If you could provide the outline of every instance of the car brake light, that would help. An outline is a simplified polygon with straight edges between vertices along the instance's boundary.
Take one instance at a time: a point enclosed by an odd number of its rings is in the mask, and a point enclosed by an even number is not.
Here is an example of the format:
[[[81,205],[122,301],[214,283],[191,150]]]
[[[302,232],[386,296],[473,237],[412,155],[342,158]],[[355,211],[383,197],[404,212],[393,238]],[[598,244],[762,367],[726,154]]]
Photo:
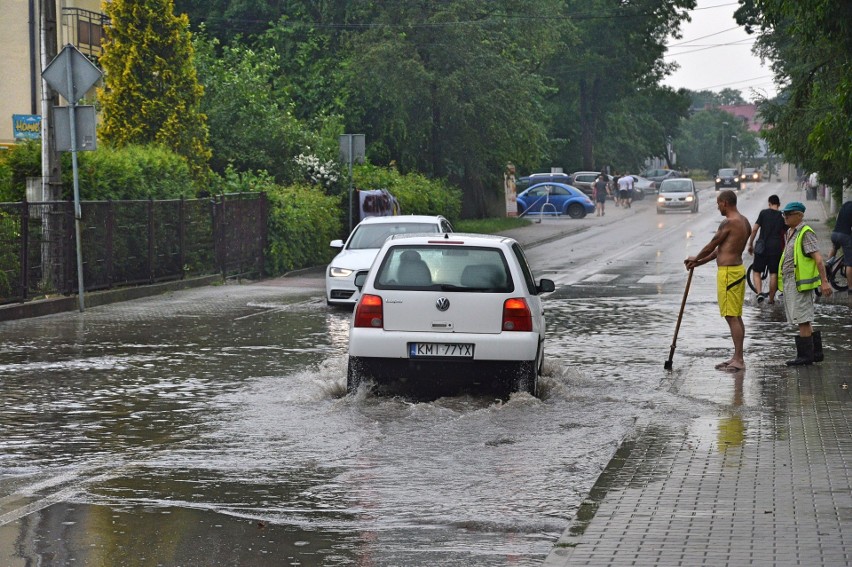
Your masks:
[[[354,327],[383,328],[383,313],[382,298],[379,296],[367,294],[361,296],[355,311]]]
[[[511,298],[504,301],[503,314],[502,330],[507,331],[532,331],[532,316],[526,300],[522,298]]]

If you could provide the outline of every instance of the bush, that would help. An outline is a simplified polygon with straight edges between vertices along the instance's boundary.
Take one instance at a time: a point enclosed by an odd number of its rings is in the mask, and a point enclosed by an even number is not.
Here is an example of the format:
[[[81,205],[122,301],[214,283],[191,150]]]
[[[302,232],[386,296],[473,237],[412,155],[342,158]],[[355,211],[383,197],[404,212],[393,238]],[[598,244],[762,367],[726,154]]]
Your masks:
[[[282,274],[288,271],[329,262],[333,255],[333,251],[329,246],[329,242],[338,237],[341,229],[337,197],[327,196],[316,186],[271,186],[266,190],[269,201],[268,249],[266,267],[267,274],[274,276]]]
[[[414,173],[402,175],[394,168],[383,168],[367,164],[354,167],[353,172],[355,188],[364,190],[387,189],[398,200],[403,214],[443,215],[452,222],[456,222],[460,217],[462,195],[459,189],[442,180],[431,180],[420,174]]]
[[[169,199],[183,197],[191,198],[196,196],[195,186],[186,160],[169,149],[155,145],[129,146],[119,149],[103,146],[95,151],[83,151],[78,153],[78,180],[81,200]],[[0,180],[0,201],[20,201],[25,197],[27,177],[41,177],[41,142],[28,142],[17,145],[0,160]],[[73,198],[73,169],[68,152],[61,154],[63,191],[62,199],[69,200]]]
[[[93,152],[82,152],[78,153],[80,197],[83,200],[101,200],[112,199],[117,200],[195,198],[196,191],[189,165],[185,159],[171,150],[157,145],[131,145],[120,148],[102,147]],[[73,187],[72,171],[63,168],[63,182],[69,194]]]
[[[0,159],[0,202],[22,201],[26,193],[26,178],[31,177],[41,177],[41,146],[39,141],[28,141],[16,145],[3,153]]]

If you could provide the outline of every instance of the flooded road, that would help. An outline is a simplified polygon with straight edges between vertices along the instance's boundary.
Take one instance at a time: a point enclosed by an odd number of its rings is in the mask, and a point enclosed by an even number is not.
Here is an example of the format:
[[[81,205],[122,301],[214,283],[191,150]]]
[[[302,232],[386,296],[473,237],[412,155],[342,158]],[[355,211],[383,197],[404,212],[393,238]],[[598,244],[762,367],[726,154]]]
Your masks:
[[[557,291],[546,300],[548,323],[547,357],[540,398],[517,393],[506,401],[487,395],[448,395],[430,401],[345,394],[348,312],[326,308],[321,286],[290,289],[273,285],[211,287],[65,314],[0,324],[0,565],[538,565],[549,552],[624,438],[638,425],[663,413],[670,428],[691,421],[696,401],[670,393],[672,374],[663,371],[686,276],[681,261],[708,241],[720,219],[706,190],[700,215],[654,215],[653,202],[637,203],[637,213],[616,225],[602,226],[529,251],[536,274],[557,280]],[[694,282],[689,318],[681,329],[676,366],[683,372],[705,356],[724,357],[731,344],[715,304],[713,269]],[[747,314],[747,325],[768,342],[782,332],[777,311],[762,310]],[[766,197],[754,197],[758,211]]]

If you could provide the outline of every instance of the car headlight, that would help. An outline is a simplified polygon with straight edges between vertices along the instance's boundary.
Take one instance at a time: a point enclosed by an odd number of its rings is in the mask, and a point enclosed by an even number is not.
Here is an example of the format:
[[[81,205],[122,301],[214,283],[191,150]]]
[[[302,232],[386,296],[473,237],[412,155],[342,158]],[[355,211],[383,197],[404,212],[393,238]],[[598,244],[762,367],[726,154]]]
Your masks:
[[[688,195],[685,200],[687,202],[692,202],[694,200],[694,196],[692,195]]]
[[[739,177],[734,177],[734,180],[733,180],[735,183],[739,181]]]
[[[657,202],[662,203],[666,202],[665,201],[665,197],[663,196],[659,196],[657,200]]]
[[[721,183],[722,180],[720,180],[722,179],[717,177],[715,181],[717,182],[715,183]]]
[[[332,277],[346,277],[352,274],[354,270],[343,268],[331,267],[328,274]]]

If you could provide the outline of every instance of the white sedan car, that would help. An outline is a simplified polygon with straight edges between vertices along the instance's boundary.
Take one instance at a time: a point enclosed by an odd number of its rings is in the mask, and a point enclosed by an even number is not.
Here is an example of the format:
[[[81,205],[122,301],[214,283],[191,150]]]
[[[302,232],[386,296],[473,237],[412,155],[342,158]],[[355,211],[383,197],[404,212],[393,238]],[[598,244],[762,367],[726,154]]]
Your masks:
[[[328,305],[354,306],[358,299],[358,292],[354,282],[357,273],[368,271],[380,248],[389,235],[402,234],[452,232],[453,228],[450,222],[442,216],[412,215],[399,216],[369,217],[362,220],[354,229],[344,244],[343,240],[332,240],[330,246],[341,250],[328,266],[326,272],[326,300]]]
[[[367,379],[380,386],[396,383],[418,387],[472,384],[535,394],[544,356],[545,322],[541,294],[554,291],[554,282],[545,278],[536,283],[519,243],[508,237],[461,233],[430,236],[393,236],[386,241],[369,273],[357,277],[361,294],[350,323],[347,389],[352,393]]]

